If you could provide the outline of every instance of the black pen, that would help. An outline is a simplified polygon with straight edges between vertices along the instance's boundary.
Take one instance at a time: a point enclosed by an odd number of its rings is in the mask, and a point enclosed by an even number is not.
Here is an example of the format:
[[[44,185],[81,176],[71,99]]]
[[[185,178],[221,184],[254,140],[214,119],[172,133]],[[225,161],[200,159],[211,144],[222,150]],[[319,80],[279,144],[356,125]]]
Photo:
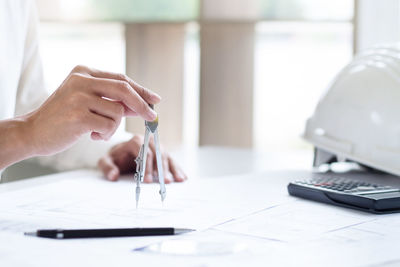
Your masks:
[[[94,238],[117,237],[147,236],[172,235],[174,235],[187,233],[195,230],[190,229],[177,228],[113,228],[109,229],[71,229],[67,230],[61,229],[42,229],[35,232],[26,232],[23,234],[27,235],[41,237],[58,239],[81,238]]]

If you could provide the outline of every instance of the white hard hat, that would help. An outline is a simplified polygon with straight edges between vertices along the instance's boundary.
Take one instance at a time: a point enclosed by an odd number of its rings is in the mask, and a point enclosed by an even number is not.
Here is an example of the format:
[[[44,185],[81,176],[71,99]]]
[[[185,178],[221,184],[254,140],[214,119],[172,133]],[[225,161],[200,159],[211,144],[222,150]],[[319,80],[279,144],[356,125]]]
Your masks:
[[[371,48],[361,53],[347,66],[338,74],[320,100],[312,117],[307,120],[304,138],[313,144],[316,149],[314,161],[315,166],[333,161],[333,158],[354,161],[373,168],[395,174],[400,176],[400,46],[394,45],[385,45]]]

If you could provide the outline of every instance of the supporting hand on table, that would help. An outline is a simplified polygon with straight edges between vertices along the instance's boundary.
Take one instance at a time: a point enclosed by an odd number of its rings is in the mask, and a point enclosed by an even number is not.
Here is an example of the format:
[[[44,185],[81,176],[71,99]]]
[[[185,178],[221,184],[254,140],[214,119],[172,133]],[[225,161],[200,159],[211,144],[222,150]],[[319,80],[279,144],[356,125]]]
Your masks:
[[[136,167],[135,158],[136,158],[143,143],[143,136],[135,135],[131,140],[117,145],[112,148],[107,155],[101,158],[97,164],[107,178],[112,181],[116,181],[121,174],[134,174]],[[162,154],[164,174],[165,174],[165,182],[170,183],[173,181],[178,182],[182,182],[187,179],[186,175],[168,153],[164,152]],[[149,150],[147,155],[146,168],[144,179],[144,183],[151,183],[154,177],[158,177],[157,171],[154,142],[151,139],[149,146]]]

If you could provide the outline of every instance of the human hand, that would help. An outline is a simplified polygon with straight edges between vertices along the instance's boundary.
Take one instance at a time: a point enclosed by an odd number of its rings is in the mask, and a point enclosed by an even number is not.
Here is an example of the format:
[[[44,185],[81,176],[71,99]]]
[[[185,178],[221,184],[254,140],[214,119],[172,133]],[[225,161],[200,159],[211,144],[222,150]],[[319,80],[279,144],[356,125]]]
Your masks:
[[[157,115],[147,104],[157,104],[161,98],[153,92],[141,86],[125,75],[97,70],[82,66],[76,66],[56,91],[47,99],[43,105],[36,110],[24,116],[28,124],[30,142],[35,155],[47,155],[59,152],[69,147],[78,140],[80,136],[86,133],[91,133],[91,138],[95,140],[108,140],[114,133],[118,127],[123,116],[131,116],[138,115],[146,120],[153,121]]]
[[[108,154],[101,158],[98,163],[98,166],[106,177],[111,181],[116,181],[121,174],[134,173],[136,169],[136,165],[135,160],[139,153],[141,145],[143,144],[143,136],[136,135],[130,140],[112,147]],[[162,152],[162,160],[165,179],[165,183],[170,183],[173,181],[178,182],[182,182],[186,180],[187,176],[170,156],[167,152]],[[157,171],[154,142],[152,138],[149,143],[149,149],[147,155],[146,168],[144,178],[144,183],[149,183],[153,182],[153,177],[158,177]]]

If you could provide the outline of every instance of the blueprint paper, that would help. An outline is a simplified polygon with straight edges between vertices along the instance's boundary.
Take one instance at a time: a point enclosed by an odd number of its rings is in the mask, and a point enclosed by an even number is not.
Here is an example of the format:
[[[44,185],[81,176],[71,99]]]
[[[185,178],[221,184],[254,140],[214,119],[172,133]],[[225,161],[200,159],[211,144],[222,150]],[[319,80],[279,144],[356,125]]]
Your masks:
[[[239,175],[206,179],[192,179],[185,183],[167,185],[167,197],[163,207],[158,192],[158,184],[143,185],[139,209],[135,209],[135,185],[130,177],[114,183],[106,181],[98,173],[83,171],[57,175],[53,182],[8,191],[3,189],[13,185],[2,186],[0,193],[0,266],[26,266],[28,261],[30,266],[129,266],[143,264],[150,266],[263,266],[270,264],[274,266],[314,265],[319,266],[378,266],[388,263],[400,263],[400,257],[397,252],[397,242],[400,238],[400,214],[374,215],[291,197],[287,194],[286,185],[293,178],[292,173],[266,173]],[[183,236],[143,237],[99,239],[57,240],[23,236],[23,232],[44,228],[146,227],[147,226],[166,226],[194,228],[198,231]],[[172,239],[179,239],[203,242],[225,242],[242,244],[247,248],[233,255],[202,257],[181,257],[137,252],[133,249]]]

